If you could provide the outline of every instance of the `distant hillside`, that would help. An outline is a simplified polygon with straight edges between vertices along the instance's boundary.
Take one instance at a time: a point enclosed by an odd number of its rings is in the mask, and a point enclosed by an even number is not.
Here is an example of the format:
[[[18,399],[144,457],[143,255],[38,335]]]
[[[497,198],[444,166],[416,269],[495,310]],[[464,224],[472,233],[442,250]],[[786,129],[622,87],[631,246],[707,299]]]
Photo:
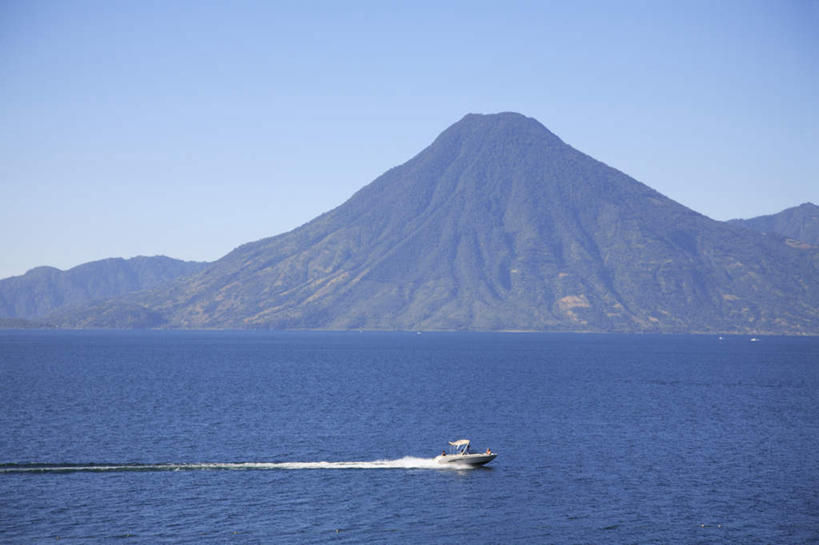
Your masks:
[[[796,207],[789,208],[776,214],[755,217],[750,219],[739,219],[731,220],[729,222],[765,233],[775,233],[814,245],[819,247],[819,206],[808,202]]]
[[[0,318],[0,329],[30,329],[49,328],[53,326],[47,324],[19,318]]]
[[[787,245],[787,239],[712,220],[671,200],[626,175],[570,147],[534,119],[509,113],[465,116],[410,161],[385,173],[342,205],[291,232],[241,246],[200,273],[167,286],[60,315],[62,325],[129,327],[132,319],[144,326],[203,328],[457,329],[634,332],[762,332],[819,334],[819,251]]]
[[[50,267],[37,267],[23,275],[0,280],[0,318],[40,318],[67,305],[78,305],[144,289],[156,287],[165,282],[200,271],[207,264],[203,263],[182,261],[162,256],[150,257],[140,257],[129,259],[113,258],[83,264],[65,271]]]

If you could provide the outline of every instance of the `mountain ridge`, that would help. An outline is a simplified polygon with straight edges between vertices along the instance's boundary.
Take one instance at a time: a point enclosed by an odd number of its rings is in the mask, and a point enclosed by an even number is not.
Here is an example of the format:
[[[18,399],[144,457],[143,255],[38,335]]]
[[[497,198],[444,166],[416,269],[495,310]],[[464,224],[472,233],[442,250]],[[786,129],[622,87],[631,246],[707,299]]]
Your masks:
[[[815,246],[819,246],[819,206],[808,201],[798,206],[786,209],[774,214],[759,216],[747,219],[737,219],[729,220],[730,223],[743,226],[764,233],[775,233]]]
[[[205,267],[206,263],[181,261],[164,256],[137,256],[129,259],[109,258],[86,263],[64,270],[49,266],[34,267],[22,275],[0,279],[0,317],[12,319],[41,319],[65,306],[78,305],[131,292],[155,287],[164,282],[195,273]]]

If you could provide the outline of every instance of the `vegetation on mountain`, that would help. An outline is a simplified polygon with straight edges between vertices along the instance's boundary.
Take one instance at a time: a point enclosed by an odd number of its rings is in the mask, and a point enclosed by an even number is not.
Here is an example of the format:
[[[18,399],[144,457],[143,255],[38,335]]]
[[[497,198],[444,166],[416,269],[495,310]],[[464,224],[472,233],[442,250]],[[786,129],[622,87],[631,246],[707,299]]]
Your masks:
[[[54,326],[44,323],[24,319],[18,318],[0,318],[0,329],[30,329],[53,328]]]

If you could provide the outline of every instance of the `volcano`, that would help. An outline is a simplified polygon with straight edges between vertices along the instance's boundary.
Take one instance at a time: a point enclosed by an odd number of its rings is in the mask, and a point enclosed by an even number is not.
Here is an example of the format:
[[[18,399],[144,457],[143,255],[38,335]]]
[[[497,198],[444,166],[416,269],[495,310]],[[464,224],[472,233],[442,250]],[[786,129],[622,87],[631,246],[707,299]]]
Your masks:
[[[733,332],[819,334],[819,250],[792,246],[784,238],[713,220],[687,208],[630,177],[572,148],[534,119],[515,113],[485,115],[469,114],[447,129],[415,157],[381,175],[339,206],[291,232],[245,244],[198,273],[164,287],[64,313],[51,321],[74,326],[128,326],[114,322],[98,323],[98,316],[117,317],[116,308],[142,309],[157,327],[206,328],[592,331],[605,332]]]

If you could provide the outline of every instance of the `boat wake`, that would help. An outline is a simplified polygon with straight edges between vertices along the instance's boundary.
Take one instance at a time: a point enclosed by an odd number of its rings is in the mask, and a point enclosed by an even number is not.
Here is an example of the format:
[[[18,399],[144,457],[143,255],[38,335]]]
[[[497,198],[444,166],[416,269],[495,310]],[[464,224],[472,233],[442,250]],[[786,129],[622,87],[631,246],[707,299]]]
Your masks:
[[[455,466],[451,464],[439,464],[432,458],[404,457],[396,460],[347,461],[287,462],[238,462],[216,463],[159,463],[155,464],[133,463],[118,464],[114,463],[96,463],[80,464],[64,463],[52,464],[46,463],[0,464],[0,473],[54,473],[99,472],[182,471],[225,470],[323,470],[354,469],[436,469],[440,470],[455,469],[463,470],[470,466]]]

